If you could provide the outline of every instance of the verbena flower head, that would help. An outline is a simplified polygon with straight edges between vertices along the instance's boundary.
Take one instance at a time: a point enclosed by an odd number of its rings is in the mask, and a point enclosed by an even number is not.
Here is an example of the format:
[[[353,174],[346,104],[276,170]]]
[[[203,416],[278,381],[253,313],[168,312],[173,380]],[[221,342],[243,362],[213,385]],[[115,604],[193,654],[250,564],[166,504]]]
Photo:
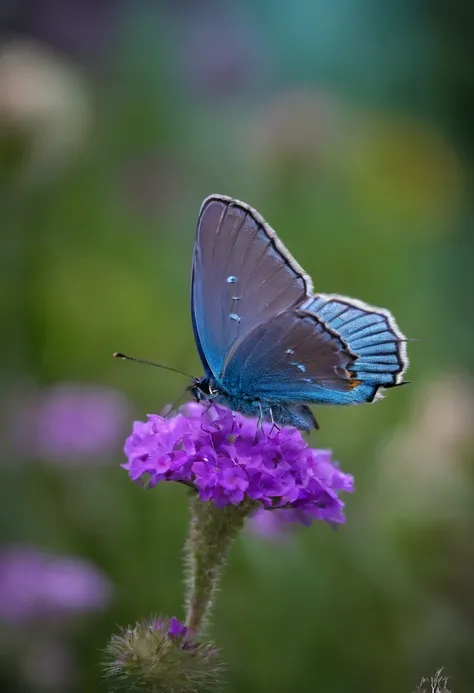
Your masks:
[[[188,403],[176,415],[168,419],[158,415],[150,415],[147,422],[135,422],[132,433],[126,441],[125,450],[128,460],[124,466],[133,482],[145,479],[151,487],[162,481],[177,481],[195,488],[202,501],[211,501],[219,507],[250,501],[268,510],[287,509],[302,511],[305,523],[318,519],[334,523],[344,522],[343,503],[338,496],[338,491],[353,491],[353,477],[342,472],[332,461],[331,451],[310,448],[298,430],[287,427],[278,429],[265,422],[261,427],[256,420],[217,406],[208,407],[197,403]]]
[[[65,557],[48,554],[33,546],[18,545],[3,550],[0,556],[0,620],[8,622],[22,623],[31,619],[42,619],[54,617],[74,616],[76,614],[102,610],[109,605],[112,594],[112,587],[109,581],[94,565],[75,557]]]

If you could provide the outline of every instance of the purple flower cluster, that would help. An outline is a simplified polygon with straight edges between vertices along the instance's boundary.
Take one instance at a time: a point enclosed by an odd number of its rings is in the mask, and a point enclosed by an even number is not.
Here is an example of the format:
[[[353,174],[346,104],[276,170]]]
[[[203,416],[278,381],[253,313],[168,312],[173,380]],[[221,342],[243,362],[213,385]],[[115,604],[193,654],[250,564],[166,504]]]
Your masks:
[[[126,440],[125,451],[129,461],[124,466],[133,482],[147,477],[149,486],[168,480],[184,483],[196,489],[202,501],[212,501],[219,507],[251,500],[266,509],[284,508],[304,511],[305,520],[319,519],[334,523],[344,522],[343,503],[338,496],[338,491],[353,491],[353,477],[342,472],[332,461],[330,451],[311,449],[297,429],[285,427],[279,430],[266,423],[259,427],[256,419],[251,419],[221,407],[189,403],[175,417],[167,418],[151,414],[146,422],[135,422],[131,436]]]

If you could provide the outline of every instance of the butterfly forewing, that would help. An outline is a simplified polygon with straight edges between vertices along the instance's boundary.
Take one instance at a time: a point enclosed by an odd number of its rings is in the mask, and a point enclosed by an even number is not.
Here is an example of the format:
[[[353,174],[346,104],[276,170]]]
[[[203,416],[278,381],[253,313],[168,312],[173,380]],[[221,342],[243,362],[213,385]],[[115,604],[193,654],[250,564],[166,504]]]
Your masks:
[[[255,210],[233,199],[221,196],[211,196],[204,201],[199,217],[194,254],[192,284],[192,304],[193,324],[201,358],[208,373],[217,377],[221,375],[224,362],[230,350],[236,342],[242,340],[256,327],[265,323],[281,312],[297,306],[309,298],[312,290],[311,281],[280,242],[273,231],[258,214]]]

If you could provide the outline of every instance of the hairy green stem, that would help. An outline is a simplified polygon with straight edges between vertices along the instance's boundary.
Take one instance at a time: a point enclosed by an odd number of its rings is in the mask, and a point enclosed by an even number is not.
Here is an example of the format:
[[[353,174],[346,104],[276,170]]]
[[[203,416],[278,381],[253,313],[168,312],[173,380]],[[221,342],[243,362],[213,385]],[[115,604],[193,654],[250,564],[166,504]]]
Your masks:
[[[191,519],[189,536],[185,548],[185,552],[188,571],[186,604],[187,608],[186,625],[193,631],[197,633],[203,629],[209,616],[215,592],[217,588],[222,569],[226,561],[231,544],[243,526],[245,518],[252,512],[254,505],[250,502],[245,502],[239,505],[230,505],[219,509],[211,502],[204,503],[197,498],[193,498],[191,505]]]

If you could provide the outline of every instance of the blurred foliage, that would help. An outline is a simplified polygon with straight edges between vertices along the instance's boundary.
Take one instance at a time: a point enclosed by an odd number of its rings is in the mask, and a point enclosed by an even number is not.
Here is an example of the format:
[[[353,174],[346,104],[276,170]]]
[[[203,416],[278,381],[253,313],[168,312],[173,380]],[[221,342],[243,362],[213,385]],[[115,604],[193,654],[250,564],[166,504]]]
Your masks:
[[[345,471],[355,474],[357,490],[347,501],[347,525],[336,532],[323,525],[300,530],[279,546],[246,533],[235,547],[217,604],[212,634],[230,665],[228,691],[323,691],[327,693],[410,693],[420,679],[443,667],[456,693],[471,690],[474,677],[474,524],[472,314],[474,240],[472,194],[474,81],[471,4],[464,0],[427,3],[363,0],[272,2],[146,2],[23,0],[3,4],[0,13],[0,207],[2,223],[0,303],[3,318],[2,441],[0,525],[5,546],[20,541],[94,561],[115,585],[115,602],[105,614],[88,615],[68,627],[72,665],[68,681],[41,682],[24,663],[27,641],[47,627],[39,623],[19,632],[9,624],[0,627],[4,667],[0,676],[1,691],[106,691],[100,671],[101,651],[117,623],[126,625],[157,611],[180,616],[182,581],[180,558],[187,525],[187,492],[173,486],[147,492],[131,484],[122,470],[121,440],[107,458],[72,468],[18,453],[11,435],[12,402],[26,387],[39,391],[57,383],[88,383],[124,392],[133,406],[123,439],[133,422],[177,399],[186,384],[180,376],[112,360],[115,349],[154,359],[200,374],[189,314],[190,265],[196,218],[202,198],[213,192],[233,195],[259,209],[312,276],[317,290],[351,295],[392,310],[405,334],[420,340],[409,344],[411,386],[392,392],[380,405],[318,411],[321,429],[312,442],[333,448]],[[32,423],[27,406],[20,421],[27,431]]]

